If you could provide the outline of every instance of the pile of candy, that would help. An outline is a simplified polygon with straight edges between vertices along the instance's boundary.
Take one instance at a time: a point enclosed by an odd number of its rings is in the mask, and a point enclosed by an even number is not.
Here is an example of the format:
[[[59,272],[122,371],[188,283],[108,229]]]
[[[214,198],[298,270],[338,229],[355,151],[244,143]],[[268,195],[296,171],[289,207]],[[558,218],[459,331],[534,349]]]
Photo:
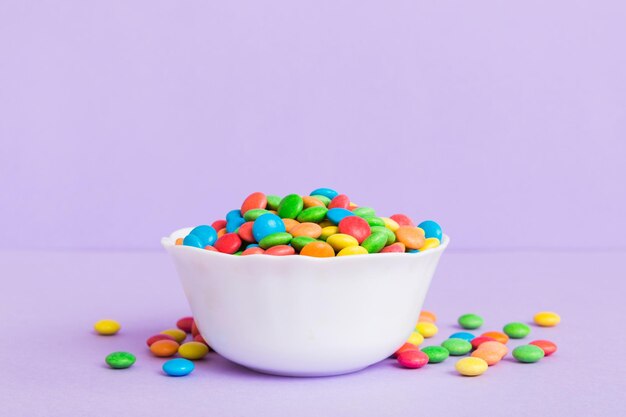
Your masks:
[[[455,365],[456,370],[463,376],[475,376],[483,374],[487,369],[501,361],[508,354],[509,349],[506,345],[510,339],[522,339],[530,334],[530,327],[522,323],[510,323],[504,326],[503,331],[490,331],[478,336],[466,331],[454,333],[440,345],[435,345],[419,348],[426,338],[437,335],[436,314],[422,310],[415,330],[404,345],[399,348],[393,355],[401,366],[413,369],[421,368],[428,364],[440,363],[452,356],[464,356],[471,352],[470,356],[460,359]],[[177,354],[181,357],[166,361],[162,367],[164,373],[169,376],[184,376],[190,374],[195,368],[194,361],[204,358],[211,350],[209,346],[199,333],[192,317],[184,317],[176,322],[177,328],[168,329],[148,338],[146,342],[152,354],[158,357],[171,357]],[[524,363],[533,363],[556,352],[558,346],[549,340],[536,340],[526,344],[515,347],[511,355],[518,361]],[[133,354],[126,352],[113,352],[105,358],[105,362],[113,369],[123,369],[131,367],[137,361]],[[534,317],[535,324],[544,327],[554,327],[561,321],[559,315],[552,312],[539,312]],[[121,328],[120,324],[113,320],[101,320],[93,326],[98,334],[105,335],[115,335]],[[472,330],[479,328],[485,320],[475,314],[466,314],[459,317],[458,322],[463,329]],[[190,334],[192,340],[185,341]]]
[[[463,376],[475,376],[483,374],[487,369],[501,361],[507,354],[509,350],[506,345],[510,339],[522,339],[529,335],[531,331],[530,327],[524,323],[514,322],[505,325],[502,332],[496,331],[490,331],[477,336],[469,332],[458,332],[453,334],[439,346],[429,346],[419,349],[425,338],[429,338],[437,334],[436,317],[432,312],[422,311],[416,328],[405,344],[396,351],[394,355],[401,366],[414,369],[423,367],[427,364],[441,363],[450,356],[462,356],[471,352],[471,356],[461,359],[456,363],[455,368]],[[557,349],[556,343],[546,340],[535,340],[528,344],[515,347],[512,352],[512,356],[519,362],[528,363],[535,363],[544,357],[553,354]],[[534,315],[534,320],[537,325],[544,327],[554,327],[561,321],[559,315],[552,312],[541,312]],[[484,322],[483,318],[475,314],[466,314],[458,317],[458,323],[463,329],[473,330],[479,328]]]
[[[403,214],[395,214],[389,217],[379,217],[371,207],[360,207],[350,201],[348,196],[327,188],[318,188],[306,196],[290,194],[282,198],[258,192],[251,193],[243,202],[240,208],[227,213],[225,219],[217,220],[210,225],[196,226],[186,237],[177,239],[176,244],[236,255],[247,255],[262,254],[282,256],[297,254],[315,257],[326,257],[395,252],[420,252],[440,246],[443,234],[441,227],[432,220],[423,221],[416,226],[411,218]]]

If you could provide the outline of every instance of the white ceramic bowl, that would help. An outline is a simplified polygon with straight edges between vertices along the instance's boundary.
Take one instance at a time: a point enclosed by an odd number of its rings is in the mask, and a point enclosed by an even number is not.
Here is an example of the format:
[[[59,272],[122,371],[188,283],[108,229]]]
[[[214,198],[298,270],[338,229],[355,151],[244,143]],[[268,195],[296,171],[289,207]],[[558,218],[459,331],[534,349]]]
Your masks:
[[[239,257],[175,244],[176,238],[186,236],[191,228],[176,231],[162,240],[162,244],[173,258],[200,333],[219,354],[232,361],[260,372],[292,376],[324,376],[354,372],[385,359],[404,343],[413,330],[439,259],[450,241],[446,235],[438,248],[415,254],[395,253],[327,258],[296,256],[281,257],[262,255]]]

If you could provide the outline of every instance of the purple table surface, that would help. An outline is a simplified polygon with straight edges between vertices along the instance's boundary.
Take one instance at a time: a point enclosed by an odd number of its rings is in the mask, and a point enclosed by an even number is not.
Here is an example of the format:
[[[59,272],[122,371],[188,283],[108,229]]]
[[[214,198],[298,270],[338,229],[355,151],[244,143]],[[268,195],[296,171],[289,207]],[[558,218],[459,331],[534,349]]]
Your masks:
[[[479,331],[498,330],[508,321],[530,321],[536,311],[551,310],[561,313],[562,323],[554,328],[533,327],[530,337],[522,341],[509,341],[509,348],[542,337],[558,343],[558,352],[536,364],[520,364],[508,357],[478,378],[459,377],[454,370],[455,358],[417,370],[400,369],[389,359],[358,373],[335,377],[298,379],[257,374],[213,354],[197,363],[196,372],[185,378],[168,378],[161,373],[162,359],[152,357],[145,346],[146,337],[174,325],[177,318],[190,314],[172,264],[164,253],[145,252],[123,253],[71,252],[0,252],[2,272],[0,299],[1,415],[34,417],[138,415],[154,416],[331,416],[432,415],[477,416],[617,416],[625,411],[626,368],[623,353],[626,340],[623,327],[626,269],[624,252],[532,253],[447,253],[443,257],[424,307],[438,313],[439,334],[422,345],[439,344],[448,334],[459,330],[454,321],[462,313],[475,312],[485,316],[485,325]],[[102,361],[109,352],[123,349],[137,354],[137,363],[128,370],[109,370]],[[93,322],[106,317],[115,318],[123,324],[122,332],[112,337],[97,336],[92,329]]]

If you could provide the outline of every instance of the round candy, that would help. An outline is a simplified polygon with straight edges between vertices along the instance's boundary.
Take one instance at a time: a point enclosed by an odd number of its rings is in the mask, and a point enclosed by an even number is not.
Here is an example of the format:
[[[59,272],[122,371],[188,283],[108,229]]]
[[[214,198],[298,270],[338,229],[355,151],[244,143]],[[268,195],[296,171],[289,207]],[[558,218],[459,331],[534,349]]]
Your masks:
[[[334,226],[330,226],[322,227],[322,232],[319,238],[320,239],[325,241],[332,235],[339,233],[339,231],[338,227],[333,225]]]
[[[282,199],[280,196],[272,195],[266,195],[267,200],[267,204],[266,209],[271,210],[277,210],[278,207]]]
[[[281,245],[286,245],[290,242],[293,237],[292,235],[286,232],[280,232],[265,236],[262,240],[259,241],[259,246],[264,249],[267,249],[274,246]]]
[[[452,338],[445,341],[440,345],[449,351],[450,355],[455,356],[459,356],[464,355],[471,351],[472,349],[471,343],[463,339]]]
[[[503,328],[504,333],[513,339],[520,339],[526,337],[530,332],[530,328],[527,324],[516,322],[506,324]]]
[[[94,324],[94,329],[98,334],[103,335],[113,335],[117,333],[121,328],[120,323],[114,320],[109,319],[105,319],[99,321]]]
[[[302,196],[304,207],[306,211],[307,208],[314,207],[326,207],[326,204],[323,202],[318,198],[311,196]]]
[[[504,357],[508,352],[508,347],[507,349],[506,345],[496,341],[488,341],[483,343],[479,346],[477,350],[488,351],[496,352],[501,356],[499,357]]]
[[[387,237],[386,233],[375,232],[369,236],[362,242],[361,246],[366,249],[368,253],[377,253],[381,251],[385,246],[387,242]]]
[[[450,353],[446,348],[439,346],[429,346],[420,350],[423,352],[429,357],[429,363],[438,363],[442,362],[449,357]]]
[[[201,359],[207,355],[209,351],[208,347],[205,343],[201,343],[196,341],[192,341],[183,344],[179,346],[178,351],[180,356],[186,359],[192,360],[196,360]]]
[[[426,338],[428,338],[432,337],[437,334],[438,330],[437,326],[433,323],[429,322],[418,322],[415,329]]]
[[[476,329],[483,325],[484,321],[482,317],[478,315],[474,314],[464,314],[458,318],[458,324],[465,329]]]
[[[350,201],[348,196],[344,194],[340,194],[338,195],[332,199],[328,206],[329,209],[336,208],[340,208],[349,209],[350,207]]]
[[[347,234],[353,236],[358,242],[360,244],[370,235],[371,229],[367,221],[360,217],[352,215],[344,218],[340,221],[338,225],[340,233]]]
[[[183,243],[183,238],[180,238],[180,237],[176,239],[175,244],[176,245],[182,245]]]
[[[401,347],[396,350],[392,356],[397,357],[404,352],[409,351],[416,351],[420,349],[417,346],[410,343],[404,343]]]
[[[202,225],[196,227],[190,231],[189,235],[193,235],[199,238],[201,243],[203,248],[208,245],[213,245],[217,239],[217,231],[211,226],[206,225]]]
[[[316,240],[316,239],[306,236],[299,236],[293,238],[290,243],[293,248],[298,252],[300,252],[305,245],[309,243],[317,241]]]
[[[199,331],[195,321],[195,319],[192,325],[191,332],[191,333],[194,337],[199,334]]]
[[[387,237],[386,245],[390,245],[394,243],[396,240],[396,236],[394,232],[393,232],[389,229],[383,226],[371,226],[370,224],[371,228],[371,233],[373,234],[379,232],[385,234]]]
[[[469,342],[472,344],[473,349],[477,349],[482,343],[489,341],[495,341],[496,339],[486,336],[478,336],[480,337],[476,337]]]
[[[405,251],[405,245],[399,242],[396,242],[382,249],[380,253],[404,253]]]
[[[172,336],[165,334],[157,334],[150,337],[145,341],[149,348],[153,343],[154,343],[160,340],[168,340],[175,341],[175,340]]]
[[[407,343],[414,344],[412,345],[418,346],[422,344],[424,340],[424,338],[419,332],[415,331],[413,331],[411,335],[409,337],[407,341]]]
[[[421,222],[421,223],[417,226],[423,230],[426,238],[435,238],[441,241],[443,237],[442,230],[438,223],[432,220],[429,220]]]
[[[237,232],[240,237],[243,241],[250,242],[255,242],[254,237],[252,233],[253,223],[254,225],[253,221],[249,221],[241,225]]]
[[[256,241],[259,242],[265,237],[271,234],[275,233],[286,232],[285,225],[280,217],[276,215],[271,213],[267,213],[262,215],[255,220],[253,226],[253,235]]]
[[[423,245],[422,246],[418,251],[422,252],[429,249],[433,249],[439,246],[440,246],[440,242],[438,239],[434,238],[426,238]]]
[[[300,223],[299,221],[292,219],[282,219],[283,222],[285,226],[286,231],[289,233],[291,233],[292,229],[293,229],[299,225]]]
[[[332,189],[328,188],[319,188],[314,190],[309,194],[312,196],[316,196],[320,195],[325,197],[330,200],[334,199],[338,194],[338,192]]]
[[[400,365],[407,368],[415,369],[420,368],[426,365],[429,361],[429,356],[423,352],[418,350],[409,350],[405,351],[398,355],[397,360]]]
[[[176,377],[181,376],[185,376],[189,374],[193,371],[195,366],[193,362],[187,359],[181,358],[176,358],[165,362],[162,367],[163,370],[167,375]]]
[[[321,201],[325,206],[329,206],[327,205],[330,204],[331,199],[323,195],[315,194],[317,195],[313,195],[310,197],[313,197]]]
[[[422,230],[416,227],[412,226],[400,226],[395,232],[398,241],[404,244],[407,249],[420,249],[424,244],[425,238]]]
[[[130,353],[126,352],[113,352],[106,357],[105,361],[111,368],[116,369],[124,369],[128,368],[134,364],[136,360],[136,357]]]
[[[340,250],[337,254],[337,256],[363,255],[368,254],[368,252],[364,247],[358,246],[351,246]]]
[[[418,322],[427,322],[434,323],[438,320],[435,314],[429,311],[423,310],[420,313],[419,317]]]
[[[197,342],[202,343],[208,346],[210,351],[210,347],[203,337],[199,334],[195,336],[194,335],[193,341]]]
[[[365,219],[371,227],[379,226],[384,227],[385,227],[385,224],[382,218],[376,217],[369,217],[359,216],[364,218],[366,218]],[[394,235],[394,240],[395,238],[395,233]]]
[[[385,226],[386,227],[392,231],[395,232],[400,226],[396,221],[390,218],[386,217],[382,217],[381,219],[382,219]]]
[[[187,333],[190,333],[193,323],[193,317],[189,316],[188,317],[184,317],[178,320],[176,323],[177,328]]]
[[[228,220],[226,227],[226,233],[232,233],[236,232],[239,227],[247,221],[242,217],[238,217],[240,218],[234,218],[230,220]]]
[[[377,216],[376,215],[375,211],[373,208],[367,207],[357,207],[352,210],[353,214],[367,219],[368,218]],[[382,224],[380,225],[384,226],[384,222],[378,218]]]
[[[501,332],[495,331],[490,331],[482,334],[481,336],[490,337],[501,343],[505,344],[509,341],[509,336]]]
[[[186,332],[180,329],[168,329],[163,331],[162,330],[161,334],[169,335],[169,336],[173,337],[176,342],[180,343],[185,340],[186,336],[187,336]]]
[[[538,325],[544,327],[551,327],[555,326],[559,324],[561,319],[557,313],[544,311],[539,313],[535,314],[534,318],[534,322]]]
[[[389,217],[399,225],[402,226],[415,226],[411,218],[403,214],[395,214]]]
[[[322,228],[318,224],[309,222],[305,222],[298,225],[291,230],[290,233],[293,237],[308,236],[314,238],[318,238],[322,232]]]
[[[347,247],[360,246],[356,238],[350,235],[341,233],[337,233],[330,236],[326,239],[326,243],[332,246],[333,249],[338,252]]]
[[[189,234],[182,240],[182,245],[200,248],[203,248],[207,245],[203,245],[203,240],[199,237],[197,235]]]
[[[265,252],[265,250],[259,247],[247,247],[241,254],[241,256],[255,255],[264,254]]]
[[[336,225],[340,223],[340,221],[347,217],[354,216],[354,214],[350,211],[346,209],[340,208],[333,208],[335,209],[330,209],[326,214],[327,218]]]
[[[312,242],[304,246],[299,254],[306,256],[317,257],[334,257],[335,255],[334,249],[326,242],[316,241],[317,242]]]
[[[469,342],[471,342],[475,337],[476,336],[471,333],[467,332],[457,332],[449,336],[450,340],[452,338],[456,338],[465,340]]]
[[[326,216],[329,210],[324,206],[316,206],[307,208],[300,212],[297,218],[298,221],[304,223],[309,222],[314,223],[318,223],[322,221]]]
[[[515,348],[512,353],[513,357],[520,362],[527,363],[533,363],[538,361],[543,358],[545,354],[544,350],[540,347],[535,345],[522,345]]]
[[[554,343],[550,341],[546,340],[536,340],[531,342],[528,344],[536,346],[540,348],[544,351],[545,356],[548,356],[554,353],[557,349],[557,345]]]
[[[229,254],[233,254],[238,251],[242,244],[242,241],[238,234],[234,233],[227,233],[216,240],[214,247],[220,252]]]
[[[151,344],[150,350],[154,356],[161,357],[167,357],[172,356],[177,353],[179,345],[176,341],[168,340],[159,340]]]
[[[301,196],[297,194],[291,194],[286,196],[282,199],[277,211],[279,216],[282,218],[286,218],[295,219],[303,210],[304,205],[303,200]]]
[[[218,231],[225,228],[227,223],[226,220],[222,219],[221,219],[213,222],[210,226],[214,228],[214,230]]]
[[[498,362],[502,360],[502,356],[498,352],[490,350],[480,349],[480,348],[472,353],[471,356],[483,359],[486,363],[490,366],[497,364]]]
[[[286,245],[282,244],[284,245],[279,245],[273,246],[267,249],[265,252],[266,255],[281,256],[295,255],[295,250],[292,246]]]
[[[243,217],[245,221],[253,221],[257,219],[259,217],[264,214],[270,213],[271,212],[265,209],[251,209],[246,212]]]
[[[241,214],[245,216],[246,212],[252,209],[265,209],[267,205],[267,198],[265,194],[261,192],[254,192],[247,197],[242,204],[241,209]]]
[[[463,376],[477,376],[482,374],[488,369],[488,365],[486,361],[480,358],[474,357],[468,357],[459,360],[455,365],[456,370]]]

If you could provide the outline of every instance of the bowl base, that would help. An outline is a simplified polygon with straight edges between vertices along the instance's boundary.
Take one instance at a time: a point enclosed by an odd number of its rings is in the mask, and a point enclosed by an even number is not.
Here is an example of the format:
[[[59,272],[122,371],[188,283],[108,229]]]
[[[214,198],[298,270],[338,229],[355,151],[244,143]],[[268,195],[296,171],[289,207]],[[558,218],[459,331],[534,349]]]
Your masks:
[[[249,369],[260,373],[279,376],[294,377],[323,377],[336,376],[353,373],[360,371],[368,367],[368,366],[361,367],[350,369],[334,371],[322,372],[310,372],[288,371],[278,370],[264,369],[246,366]]]

